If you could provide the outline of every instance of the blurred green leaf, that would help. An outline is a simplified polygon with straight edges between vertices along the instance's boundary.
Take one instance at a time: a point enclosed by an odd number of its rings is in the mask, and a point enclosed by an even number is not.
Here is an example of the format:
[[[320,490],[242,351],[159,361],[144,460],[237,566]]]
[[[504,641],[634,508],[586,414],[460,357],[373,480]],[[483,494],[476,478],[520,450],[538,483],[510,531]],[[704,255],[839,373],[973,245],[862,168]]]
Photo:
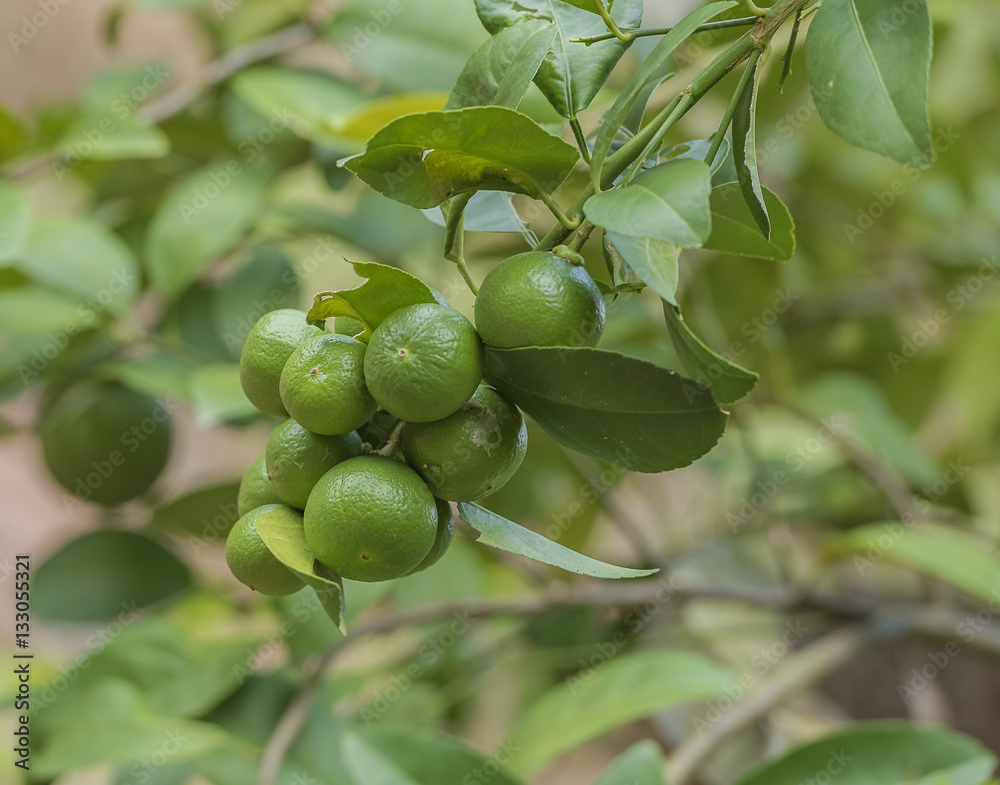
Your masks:
[[[66,544],[42,563],[35,573],[33,584],[33,609],[40,617],[56,621],[78,621],[113,619],[124,610],[145,607],[173,596],[190,586],[190,574],[184,564],[162,546],[144,536],[130,532],[105,530],[90,532]]]
[[[737,183],[726,183],[712,188],[710,202],[711,208],[712,230],[703,247],[707,250],[777,261],[786,261],[792,257],[795,247],[794,225],[788,209],[776,194],[765,187],[762,191],[770,223],[770,238],[764,238]]]
[[[737,101],[732,120],[732,146],[737,179],[746,204],[754,220],[765,238],[769,239],[771,235],[771,224],[758,172],[756,142],[757,93],[760,74],[760,59],[757,59],[752,66],[750,77]]]
[[[362,148],[373,135],[391,122],[405,115],[442,110],[448,97],[442,93],[432,92],[430,93],[409,93],[382,97],[371,100],[352,110],[328,117],[325,122],[325,126],[339,146],[349,147],[353,150]]]
[[[0,181],[0,262],[11,260],[20,255],[28,238],[31,222],[30,207],[21,189],[10,183]]]
[[[379,752],[367,744],[356,734],[350,733],[341,738],[342,753],[350,774],[356,781],[378,785],[420,785],[397,767]]]
[[[128,358],[105,363],[100,366],[99,373],[103,377],[119,381],[135,390],[154,396],[164,394],[184,399],[190,399],[189,376],[195,366],[175,355],[160,351],[142,356]]]
[[[655,742],[647,740],[633,745],[616,759],[601,775],[594,785],[666,785],[663,777],[664,757],[659,747]]]
[[[709,698],[720,694],[733,683],[733,675],[702,655],[678,650],[659,649],[654,651],[618,654],[601,668],[586,671],[549,690],[534,702],[519,718],[511,734],[511,741],[522,748],[511,764],[515,772],[526,774],[540,771],[557,756],[613,728],[647,716],[673,705]],[[609,641],[606,646],[616,652],[619,646]]]
[[[105,113],[83,115],[69,128],[57,144],[67,162],[64,166],[71,167],[81,160],[109,161],[136,158],[162,158],[170,152],[170,141],[166,134],[156,126],[144,122],[131,115],[112,117]]]
[[[239,516],[237,512],[237,495],[240,483],[229,483],[202,488],[186,494],[158,507],[154,513],[152,524],[168,531],[186,533],[208,541],[220,540],[225,538]]]
[[[258,411],[247,399],[240,382],[238,365],[221,363],[199,366],[191,371],[188,379],[189,385],[190,399],[196,410],[199,423],[203,425],[235,421],[257,417]]]
[[[28,133],[26,127],[19,117],[9,110],[4,104],[0,102],[0,160],[6,159],[20,150],[28,139]]]

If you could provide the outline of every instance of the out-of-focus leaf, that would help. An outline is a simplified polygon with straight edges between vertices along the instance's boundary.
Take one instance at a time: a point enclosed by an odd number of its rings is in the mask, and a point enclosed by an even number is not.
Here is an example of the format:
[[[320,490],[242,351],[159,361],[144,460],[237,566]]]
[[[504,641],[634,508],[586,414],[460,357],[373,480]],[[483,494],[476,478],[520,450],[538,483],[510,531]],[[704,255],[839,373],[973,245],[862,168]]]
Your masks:
[[[239,370],[236,364],[221,363],[200,366],[193,369],[188,378],[190,398],[196,410],[199,423],[206,426],[221,422],[236,421],[257,416],[257,409],[247,400],[239,379]]]
[[[665,785],[663,775],[664,757],[658,745],[654,742],[647,740],[634,745],[616,759],[612,763],[601,775],[594,785]]]
[[[236,503],[239,483],[228,483],[199,489],[171,501],[161,506],[155,511],[152,523],[168,531],[185,533],[210,541],[224,539],[238,518]]]
[[[85,114],[70,127],[56,145],[69,167],[83,160],[110,161],[124,159],[147,158],[162,158],[170,152],[170,141],[166,134],[156,126],[143,122],[132,114],[122,117],[103,114]]]
[[[28,238],[31,222],[31,217],[29,205],[22,191],[15,185],[5,182],[0,182],[0,262],[6,262],[18,256],[23,249]]]
[[[360,149],[373,135],[391,122],[405,115],[442,110],[448,98],[444,93],[406,93],[377,98],[367,102],[350,111],[330,116],[325,122],[325,127],[338,144],[353,149]]]

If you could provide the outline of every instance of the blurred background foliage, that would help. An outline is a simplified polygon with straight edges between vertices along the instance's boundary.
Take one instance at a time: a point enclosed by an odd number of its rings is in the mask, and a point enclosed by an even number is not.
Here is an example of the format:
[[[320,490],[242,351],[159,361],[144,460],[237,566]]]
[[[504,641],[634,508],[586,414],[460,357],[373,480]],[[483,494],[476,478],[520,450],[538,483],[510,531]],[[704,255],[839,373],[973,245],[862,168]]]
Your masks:
[[[269,426],[242,396],[235,363],[253,320],[274,307],[308,307],[314,293],[356,284],[348,259],[393,263],[426,280],[466,314],[473,300],[454,267],[441,258],[441,220],[382,198],[336,165],[389,120],[406,112],[440,108],[466,59],[487,36],[465,0],[346,0],[324,14],[297,0],[134,0],[106,7],[104,45],[113,53],[132,15],[193,20],[190,47],[200,52],[238,53],[199,70],[206,82],[190,92],[174,63],[137,60],[91,75],[74,99],[0,110],[0,334],[0,407],[14,494],[26,483],[42,489],[63,522],[32,542],[37,651],[34,782],[251,783],[260,750],[301,677],[340,635],[304,594],[276,599],[253,596],[226,573],[220,544],[233,521],[240,470],[262,451]],[[827,588],[852,595],[912,599],[934,591],[975,612],[990,595],[953,580],[977,600],[898,568],[894,556],[859,570],[846,533],[898,516],[881,477],[966,531],[973,548],[993,554],[1000,536],[1000,402],[995,365],[1000,354],[1000,6],[990,0],[931,1],[935,32],[931,111],[937,157],[923,170],[849,147],[824,128],[809,97],[800,49],[782,94],[775,89],[783,40],[777,41],[760,94],[758,145],[763,180],[788,204],[796,224],[796,255],[787,264],[687,251],[678,292],[686,318],[713,348],[762,375],[755,394],[734,406],[725,440],[695,466],[660,476],[634,475],[566,451],[532,427],[524,469],[486,505],[574,549],[635,566],[659,558],[703,584]],[[286,759],[287,779],[350,784],[359,760],[382,749],[404,768],[408,749],[435,750],[455,771],[495,771],[432,728],[496,753],[554,683],[592,665],[619,630],[627,633],[616,657],[641,670],[641,653],[663,647],[696,650],[736,674],[751,672],[794,620],[811,640],[833,624],[825,617],[698,599],[660,605],[631,619],[614,608],[564,609],[490,621],[450,618],[355,644],[321,682],[320,700]],[[702,772],[703,783],[729,782],[764,754],[856,718],[903,717],[944,720],[1000,751],[1000,678],[991,662],[972,652],[934,683],[934,701],[904,702],[898,687],[923,658],[925,643],[905,642],[872,648],[811,693],[798,696],[732,740]],[[348,585],[348,624],[431,604],[513,597],[567,575],[515,562],[460,535],[439,568],[388,584]],[[531,768],[539,783],[584,782],[632,742],[651,736],[669,747],[707,710],[697,701],[638,722],[579,730],[582,748],[557,738]],[[657,298],[649,292],[614,299],[603,345],[677,368]],[[466,252],[475,279],[526,244],[518,231],[471,233]],[[736,76],[684,118],[668,144],[705,137],[715,130]],[[655,39],[637,40],[581,122],[590,131]],[[674,66],[681,79],[738,32],[717,30],[682,46]],[[61,11],[28,37],[19,10],[3,20],[25,49],[57,28]],[[520,109],[555,130],[561,122],[534,87]],[[117,498],[100,474],[116,449],[124,453]],[[515,197],[513,203],[540,236],[551,219]],[[177,473],[174,466],[207,449],[209,472]],[[608,280],[598,241],[584,250],[594,278]],[[646,27],[671,23],[680,13],[648,3]],[[10,554],[33,520],[23,515],[7,524]],[[348,761],[336,739],[351,729],[365,739]],[[970,569],[941,550],[946,575]],[[48,478],[43,460],[67,477],[69,491]],[[981,585],[999,588],[995,558]],[[654,92],[649,108],[662,106],[673,87]]]

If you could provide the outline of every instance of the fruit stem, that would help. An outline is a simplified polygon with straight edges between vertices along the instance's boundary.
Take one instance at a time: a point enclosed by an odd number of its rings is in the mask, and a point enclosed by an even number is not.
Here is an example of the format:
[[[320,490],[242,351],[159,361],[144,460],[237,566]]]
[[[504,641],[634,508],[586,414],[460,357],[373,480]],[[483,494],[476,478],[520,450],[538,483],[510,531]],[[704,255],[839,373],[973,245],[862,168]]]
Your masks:
[[[446,259],[454,263],[468,286],[474,295],[478,295],[478,287],[475,283],[468,268],[464,255],[464,233],[462,225],[463,217],[460,221],[452,248],[445,256]]]
[[[398,451],[400,446],[402,428],[405,423],[400,420],[394,427],[386,443],[380,449],[372,451],[372,454],[388,458],[393,458]]]

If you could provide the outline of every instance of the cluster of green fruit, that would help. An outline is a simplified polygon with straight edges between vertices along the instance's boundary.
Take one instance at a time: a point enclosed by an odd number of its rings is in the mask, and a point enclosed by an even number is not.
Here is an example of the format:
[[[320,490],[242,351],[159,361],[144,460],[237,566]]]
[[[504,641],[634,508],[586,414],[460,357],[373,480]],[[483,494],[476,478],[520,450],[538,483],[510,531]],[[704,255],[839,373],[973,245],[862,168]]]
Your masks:
[[[393,311],[369,332],[359,321],[338,316],[333,334],[308,322],[305,312],[289,309],[269,312],[249,332],[240,360],[241,381],[247,398],[260,410],[286,419],[273,430],[264,453],[245,473],[238,497],[240,517],[227,539],[227,561],[236,578],[264,594],[284,595],[302,587],[299,577],[272,555],[256,530],[259,515],[279,515],[298,526],[318,561],[342,577],[360,581],[385,581],[423,570],[441,558],[453,538],[454,522],[450,501],[475,501],[501,488],[519,468],[526,450],[526,427],[519,409],[483,382],[485,347],[595,345],[600,338],[606,317],[600,292],[574,253],[529,252],[506,259],[486,276],[475,303],[475,324],[442,302],[406,305]]]

